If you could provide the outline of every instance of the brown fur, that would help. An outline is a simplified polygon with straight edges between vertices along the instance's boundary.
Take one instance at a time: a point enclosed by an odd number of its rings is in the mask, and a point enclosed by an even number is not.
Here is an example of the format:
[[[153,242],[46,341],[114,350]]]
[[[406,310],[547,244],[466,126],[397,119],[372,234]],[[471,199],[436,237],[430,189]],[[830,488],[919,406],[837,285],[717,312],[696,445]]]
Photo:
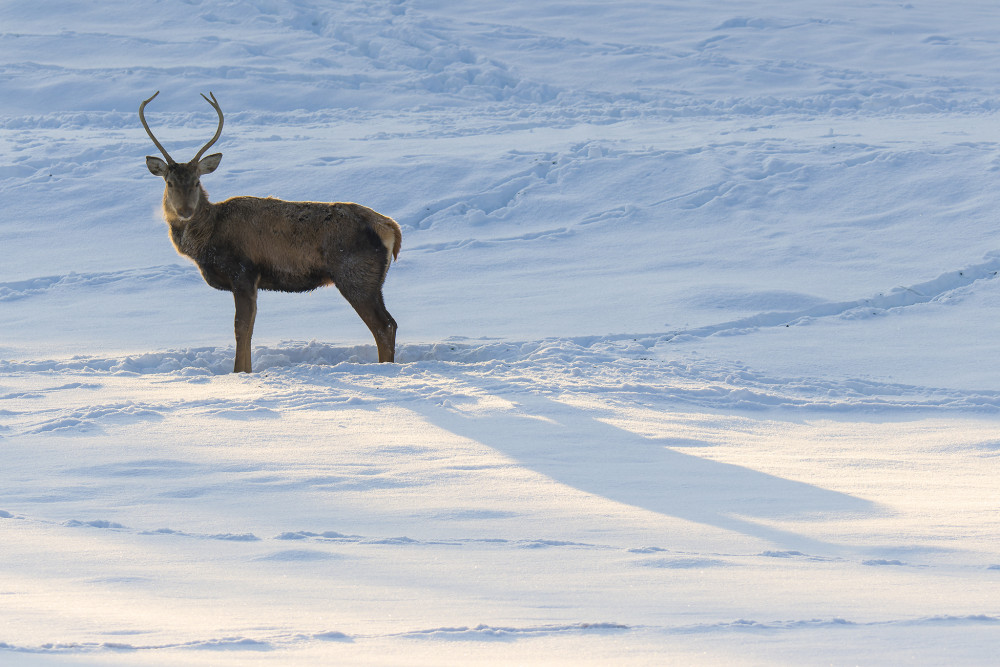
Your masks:
[[[381,290],[390,262],[399,255],[402,237],[400,227],[394,220],[356,203],[290,202],[274,198],[236,197],[212,204],[200,182],[200,176],[215,171],[221,159],[221,153],[198,159],[221,133],[223,116],[213,97],[209,101],[220,115],[219,132],[189,163],[180,164],[173,161],[149,130],[142,113],[146,100],[140,108],[140,119],[167,161],[147,156],[149,172],[164,177],[163,211],[176,250],[196,262],[206,282],[214,288],[233,292],[236,307],[235,328],[237,346],[234,372],[250,372],[250,344],[256,312],[257,289],[299,292],[334,283],[373,333],[381,362],[394,361],[396,323],[384,306]]]

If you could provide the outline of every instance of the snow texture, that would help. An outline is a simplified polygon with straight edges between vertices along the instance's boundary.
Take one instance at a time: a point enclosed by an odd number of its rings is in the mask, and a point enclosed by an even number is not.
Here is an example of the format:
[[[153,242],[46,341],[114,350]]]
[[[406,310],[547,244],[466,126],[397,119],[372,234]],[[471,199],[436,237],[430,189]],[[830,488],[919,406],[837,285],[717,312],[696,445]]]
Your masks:
[[[993,664],[1000,649],[1000,279],[998,111],[1000,107],[1000,17],[994,2],[649,2],[453,3],[440,0],[53,2],[0,4],[0,663],[5,665],[662,664],[726,665]],[[378,364],[369,332],[335,289],[260,296],[251,375],[233,376],[232,297],[206,287],[194,266],[174,252],[159,210],[163,183],[145,170],[144,155],[157,153],[137,120],[138,104],[159,89],[146,115],[172,156],[187,161],[213,133],[216,114],[198,95],[212,90],[226,113],[220,169],[203,180],[213,201],[244,194],[299,200],[357,201],[400,221],[404,245],[385,285],[386,303],[399,324],[397,364]]]

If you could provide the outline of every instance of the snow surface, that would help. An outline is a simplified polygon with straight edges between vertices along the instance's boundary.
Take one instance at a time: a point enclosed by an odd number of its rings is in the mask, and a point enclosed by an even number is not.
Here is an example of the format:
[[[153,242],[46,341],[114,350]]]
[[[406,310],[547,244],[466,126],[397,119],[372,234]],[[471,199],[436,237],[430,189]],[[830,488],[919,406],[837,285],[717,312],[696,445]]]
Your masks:
[[[1000,42],[996,2],[881,1],[551,2],[454,3],[437,0],[86,2],[0,3],[0,630],[3,665],[651,664],[993,664],[1000,649],[1000,323],[1000,241],[997,236]],[[214,201],[238,194],[360,202],[399,220],[405,241],[386,283],[386,303],[399,324],[398,365],[378,365],[369,333],[335,290],[261,295],[252,376],[232,376],[232,297],[206,287],[192,264],[174,253],[158,210],[163,182],[147,173],[142,156],[156,152],[137,121],[137,104],[158,89],[148,120],[173,156],[187,160],[213,132],[216,116],[197,94],[213,90],[227,114],[221,168],[204,181]]]

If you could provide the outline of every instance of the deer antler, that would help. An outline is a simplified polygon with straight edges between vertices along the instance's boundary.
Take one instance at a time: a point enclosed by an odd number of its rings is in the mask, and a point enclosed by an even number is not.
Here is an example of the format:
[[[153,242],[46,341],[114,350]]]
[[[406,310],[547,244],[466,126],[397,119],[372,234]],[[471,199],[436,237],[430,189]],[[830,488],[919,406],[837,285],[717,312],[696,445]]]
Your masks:
[[[144,116],[144,107],[159,94],[158,90],[154,95],[142,102],[139,109],[139,116],[143,126],[154,144],[164,156],[169,164],[176,164],[175,162],[163,147],[153,134],[148,125]]]
[[[210,91],[211,100],[202,93],[202,96],[216,111],[219,117],[218,129],[212,139],[200,149],[193,159],[191,163],[197,163],[201,157],[220,137],[224,122],[224,118],[222,110],[213,93]]]

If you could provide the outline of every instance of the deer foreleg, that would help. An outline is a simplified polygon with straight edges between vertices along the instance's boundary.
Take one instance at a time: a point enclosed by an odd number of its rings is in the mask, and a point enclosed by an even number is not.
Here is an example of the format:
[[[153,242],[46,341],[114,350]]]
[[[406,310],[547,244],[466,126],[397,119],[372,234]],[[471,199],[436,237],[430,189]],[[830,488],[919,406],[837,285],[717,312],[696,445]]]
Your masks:
[[[350,303],[370,330],[375,340],[378,352],[379,362],[394,362],[395,343],[397,324],[386,309],[380,292],[370,293],[363,298],[358,298],[354,295],[344,292]]]
[[[236,351],[234,367],[234,372],[251,372],[251,343],[256,313],[257,290],[255,286],[246,288],[234,288],[233,292],[235,303],[235,319],[234,324],[236,344]]]

